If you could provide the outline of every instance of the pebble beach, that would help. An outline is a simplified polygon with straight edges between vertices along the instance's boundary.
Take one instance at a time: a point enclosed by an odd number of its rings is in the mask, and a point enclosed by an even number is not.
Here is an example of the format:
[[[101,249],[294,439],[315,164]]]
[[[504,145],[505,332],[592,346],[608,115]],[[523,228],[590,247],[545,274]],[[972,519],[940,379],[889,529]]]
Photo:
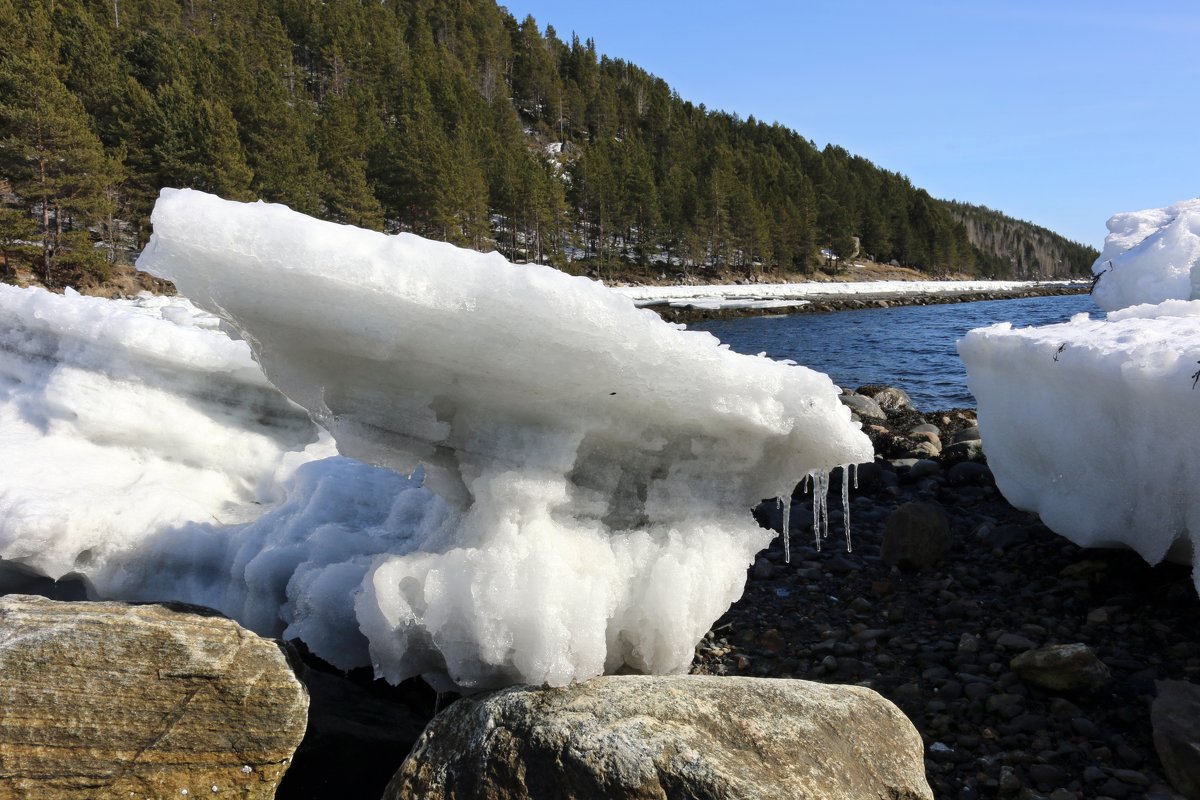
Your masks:
[[[1187,566],[1166,563],[1151,567],[1131,551],[1083,549],[1047,530],[1034,515],[1010,507],[995,487],[970,409],[922,414],[902,404],[863,422],[877,450],[875,464],[861,466],[847,497],[852,548],[847,547],[838,471],[831,477],[829,536],[817,545],[812,524],[812,499],[802,484],[792,498],[789,564],[779,537],[750,569],[746,591],[699,644],[692,672],[791,678],[869,686],[895,703],[914,723],[924,739],[928,780],[938,798],[1174,798],[1153,743],[1151,709],[1160,681],[1200,681],[1200,605]],[[1087,669],[1062,664],[1057,689],[1028,669],[1028,660],[1070,644],[1087,656]],[[769,500],[755,510],[761,524],[780,529],[783,515],[778,503]],[[867,387],[846,400],[853,408],[863,397],[884,387]],[[913,541],[896,545],[897,534]]]

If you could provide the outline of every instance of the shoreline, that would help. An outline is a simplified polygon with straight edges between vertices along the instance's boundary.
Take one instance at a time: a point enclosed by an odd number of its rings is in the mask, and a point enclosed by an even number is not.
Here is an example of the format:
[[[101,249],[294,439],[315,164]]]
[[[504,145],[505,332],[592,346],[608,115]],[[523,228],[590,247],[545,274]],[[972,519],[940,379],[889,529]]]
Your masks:
[[[1083,548],[1047,529],[1036,515],[1013,507],[997,490],[978,433],[973,409],[922,412],[904,406],[863,422],[876,452],[875,463],[861,466],[844,510],[837,501],[842,475],[831,474],[828,539],[820,542],[812,525],[813,497],[801,485],[792,496],[789,563],[778,535],[750,568],[743,596],[715,623],[697,647],[692,673],[798,679],[870,687],[897,705],[918,730],[924,743],[926,775],[937,798],[1107,797],[1119,800],[1175,798],[1155,749],[1151,707],[1160,680],[1200,682],[1200,608],[1188,567],[1165,562],[1153,567],[1131,550]],[[1016,657],[1043,647],[1077,644],[1089,647],[1109,676],[1103,686],[1049,689],[1022,675]],[[923,564],[897,564],[886,556],[887,530],[916,503],[946,520],[945,551]],[[772,500],[755,509],[760,525],[780,531],[783,515]]]
[[[639,306],[655,312],[666,321],[687,324],[705,321],[750,317],[833,312],[858,309],[932,305],[1089,294],[1090,288],[1085,285],[1044,284],[1011,288],[951,290],[939,291],[835,293],[812,292],[806,294],[792,305],[780,305],[709,307],[691,304],[681,298],[638,302]]]

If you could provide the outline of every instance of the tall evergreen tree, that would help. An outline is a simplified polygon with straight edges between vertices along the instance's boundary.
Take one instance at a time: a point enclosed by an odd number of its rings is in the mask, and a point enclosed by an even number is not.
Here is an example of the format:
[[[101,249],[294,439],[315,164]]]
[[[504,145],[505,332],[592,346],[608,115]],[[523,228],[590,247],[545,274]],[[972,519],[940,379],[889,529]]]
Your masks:
[[[120,166],[107,156],[96,134],[89,128],[89,119],[79,99],[61,82],[47,54],[32,48],[24,54],[0,53],[0,179],[7,180],[13,192],[36,214],[42,281],[51,286],[59,280],[58,269],[69,266],[87,271],[103,271],[108,260],[96,253],[87,227],[97,220],[111,215],[112,187],[120,180]]]

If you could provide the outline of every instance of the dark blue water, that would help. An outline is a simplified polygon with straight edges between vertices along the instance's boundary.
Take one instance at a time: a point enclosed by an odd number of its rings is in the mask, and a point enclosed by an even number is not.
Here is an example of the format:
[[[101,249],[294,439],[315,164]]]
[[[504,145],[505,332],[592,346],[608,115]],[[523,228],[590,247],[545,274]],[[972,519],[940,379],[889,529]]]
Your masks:
[[[700,323],[688,327],[711,332],[737,352],[756,354],[765,351],[770,358],[791,360],[830,375],[837,385],[852,389],[868,383],[881,383],[905,388],[918,409],[929,411],[977,405],[967,388],[965,369],[957,354],[956,343],[969,329],[1007,321],[1018,327],[1059,323],[1080,312],[1102,315],[1088,294],[1068,296],[874,309],[764,317],[753,317]]]

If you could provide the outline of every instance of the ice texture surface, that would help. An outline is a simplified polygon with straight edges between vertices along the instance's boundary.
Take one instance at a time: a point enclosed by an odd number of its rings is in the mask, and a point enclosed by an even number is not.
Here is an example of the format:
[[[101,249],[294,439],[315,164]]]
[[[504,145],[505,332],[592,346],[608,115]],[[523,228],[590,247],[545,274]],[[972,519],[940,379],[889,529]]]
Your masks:
[[[969,388],[978,401],[979,424],[989,463],[1001,491],[1014,506],[1037,512],[1048,527],[1083,546],[1127,546],[1153,564],[1167,558],[1194,565],[1200,530],[1200,431],[1191,422],[1200,392],[1200,202],[1192,199],[1165,208],[1114,215],[1108,222],[1109,234],[1093,270],[1099,277],[1092,294],[1107,318],[1093,321],[1083,314],[1059,325],[1019,329],[1003,324],[971,331],[957,346],[967,368]],[[1200,592],[1200,575],[1193,565],[1193,577]]]
[[[1200,395],[1195,381],[1200,363],[1200,301],[1168,301],[1158,305],[1142,305],[1111,312],[1105,320],[1092,320],[1082,313],[1065,324],[1015,329],[1007,323],[971,331],[957,346],[967,367],[969,388],[978,401],[979,426],[997,486],[1014,506],[1038,513],[1048,527],[1083,547],[1129,546],[1152,564],[1168,558],[1190,564],[1200,540],[1200,431],[1188,421]],[[1192,573],[1200,592],[1200,574]]]
[[[144,297],[135,301],[114,301],[0,285],[0,474],[0,590],[21,572],[57,579],[76,572],[104,585],[124,554],[139,548],[147,537],[196,520],[224,527],[258,517],[264,506],[283,499],[282,481],[301,463],[331,451],[319,443],[319,431],[303,410],[286,400],[265,380],[245,344],[222,333],[218,320],[182,299]]]
[[[1093,273],[1100,276],[1093,292],[1096,303],[1106,311],[1144,304],[1155,304],[1172,299],[1183,300],[1200,299],[1200,199],[1192,199],[1163,208],[1116,214],[1106,223],[1109,231],[1103,251],[1093,266]]]
[[[176,528],[178,542],[160,535],[140,551],[142,563],[155,565],[118,588],[125,597],[178,588],[184,599],[216,606],[261,631],[297,635],[335,664],[369,663],[391,681],[422,673],[438,685],[474,688],[517,682],[560,684],[629,666],[649,673],[686,670],[696,641],[743,590],[746,568],[772,535],[757,526],[747,510],[762,498],[786,494],[805,473],[872,459],[872,449],[827,376],[797,366],[732,353],[708,333],[679,330],[595,282],[406,235],[389,236],[309,219],[280,205],[232,203],[191,190],[164,190],[153,213],[154,235],[138,266],[173,281],[190,300],[224,320],[250,348],[269,380],[332,434],[343,457],[303,463],[278,481],[286,495],[252,521],[196,520]]]

